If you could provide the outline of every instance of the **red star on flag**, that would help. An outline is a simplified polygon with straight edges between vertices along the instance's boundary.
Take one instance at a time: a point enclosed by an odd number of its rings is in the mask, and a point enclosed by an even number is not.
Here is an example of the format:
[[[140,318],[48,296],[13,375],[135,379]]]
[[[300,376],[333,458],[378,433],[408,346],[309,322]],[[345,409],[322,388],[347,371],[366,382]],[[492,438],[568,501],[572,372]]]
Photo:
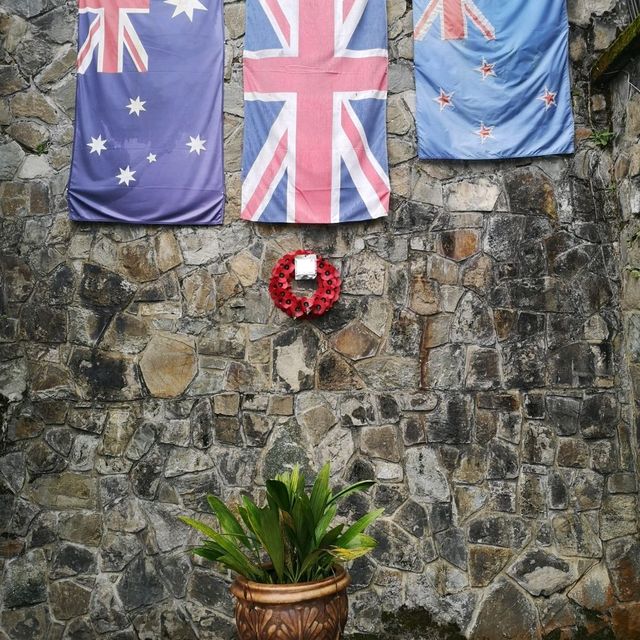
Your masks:
[[[452,99],[454,92],[448,94],[440,87],[440,95],[432,100],[436,102],[440,105],[440,111],[443,111],[447,107],[455,108]]]
[[[556,106],[556,100],[557,92],[549,91],[547,87],[545,87],[544,93],[536,99],[543,101],[545,104],[545,111],[552,107],[552,106]]]
[[[490,126],[486,126],[482,121],[479,129],[474,132],[475,134],[479,136],[482,144],[484,144],[487,139],[495,137],[492,135],[493,129],[496,127]]]
[[[496,76],[494,69],[496,63],[491,63],[487,62],[483,57],[481,66],[475,69],[475,70],[480,72],[482,74],[482,78],[483,82],[488,76]]]

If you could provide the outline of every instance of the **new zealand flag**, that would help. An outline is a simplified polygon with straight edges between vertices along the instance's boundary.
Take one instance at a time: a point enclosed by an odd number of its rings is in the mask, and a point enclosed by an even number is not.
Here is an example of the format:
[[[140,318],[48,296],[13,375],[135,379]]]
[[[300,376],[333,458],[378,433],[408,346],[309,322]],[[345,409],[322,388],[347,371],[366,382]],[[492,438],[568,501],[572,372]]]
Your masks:
[[[414,25],[419,157],[425,159],[491,159],[572,153],[574,148],[574,132],[568,66],[568,24],[565,0],[414,0]]]

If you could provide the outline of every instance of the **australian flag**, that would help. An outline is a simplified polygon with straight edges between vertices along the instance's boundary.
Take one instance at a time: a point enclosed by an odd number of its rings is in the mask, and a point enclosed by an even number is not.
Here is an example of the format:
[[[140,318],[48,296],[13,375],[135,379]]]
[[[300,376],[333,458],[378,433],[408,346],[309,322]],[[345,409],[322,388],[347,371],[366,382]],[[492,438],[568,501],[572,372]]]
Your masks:
[[[572,153],[574,148],[574,131],[568,65],[568,23],[565,0],[414,0],[414,26],[419,156],[424,159],[491,159]]]
[[[245,123],[243,162],[242,217],[249,220],[277,223],[332,223],[368,220],[387,215],[389,200],[386,140],[387,51],[386,0],[247,0],[247,22],[244,57]]]
[[[68,196],[71,220],[80,221],[163,224],[220,224],[223,218],[224,194],[222,151],[222,93],[224,46],[222,0],[78,0],[79,33],[75,136]]]

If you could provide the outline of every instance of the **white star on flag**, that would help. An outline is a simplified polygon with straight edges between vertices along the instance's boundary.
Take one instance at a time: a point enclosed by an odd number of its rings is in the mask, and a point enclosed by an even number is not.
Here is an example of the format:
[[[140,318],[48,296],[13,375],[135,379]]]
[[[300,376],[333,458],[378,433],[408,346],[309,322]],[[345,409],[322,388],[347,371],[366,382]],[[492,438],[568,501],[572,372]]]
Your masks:
[[[452,100],[452,96],[454,95],[454,91],[448,94],[440,87],[440,95],[432,100],[436,102],[440,105],[440,111],[442,111],[447,107],[455,108]]]
[[[175,9],[171,17],[174,18],[183,13],[188,17],[190,21],[193,21],[193,16],[194,10],[202,10],[206,11],[208,9],[198,0],[164,0],[166,4],[175,6]]]
[[[483,82],[488,76],[496,76],[494,69],[496,63],[491,63],[487,62],[483,57],[481,66],[474,69],[482,74],[482,78]]]
[[[156,162],[156,154],[149,153],[147,157],[146,158],[149,163],[153,163]]]
[[[556,100],[557,92],[550,92],[546,86],[544,92],[540,97],[536,98],[545,103],[545,111],[546,111],[553,106],[556,106]]]
[[[101,135],[96,138],[91,136],[91,142],[87,143],[91,150],[90,153],[91,154],[95,152],[100,156],[102,151],[107,150],[105,145],[107,140],[103,139]]]
[[[201,140],[199,134],[195,138],[190,135],[190,141],[186,143],[186,146],[190,147],[189,153],[196,152],[199,156],[201,151],[205,151],[206,150],[205,146],[206,140]]]
[[[146,101],[142,101],[139,95],[136,99],[130,98],[130,103],[126,106],[129,110],[129,115],[133,115],[135,113],[136,116],[139,116],[141,111],[146,111],[143,105],[146,104]]]
[[[135,170],[131,170],[129,165],[127,165],[126,169],[120,168],[120,173],[115,177],[119,179],[119,184],[124,184],[128,187],[130,182],[135,181],[134,175],[136,172]]]
[[[482,122],[481,122],[479,130],[476,130],[474,133],[480,137],[482,145],[487,139],[495,137],[492,135],[493,129],[496,127],[491,126],[487,126]]]

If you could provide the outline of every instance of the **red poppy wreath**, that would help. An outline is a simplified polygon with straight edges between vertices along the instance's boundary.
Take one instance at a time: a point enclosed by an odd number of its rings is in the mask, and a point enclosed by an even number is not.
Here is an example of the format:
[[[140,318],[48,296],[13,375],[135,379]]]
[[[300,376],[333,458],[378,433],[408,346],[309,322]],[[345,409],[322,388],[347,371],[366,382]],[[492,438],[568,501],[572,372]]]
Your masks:
[[[295,275],[295,256],[300,255],[307,255],[314,252],[303,250],[299,250],[287,254],[278,260],[272,272],[269,287],[269,292],[276,306],[291,317],[296,319],[308,316],[321,316],[329,310],[339,298],[341,287],[341,280],[338,272],[332,264],[318,254],[317,259],[317,289],[310,297],[298,296],[293,293],[291,283]]]

